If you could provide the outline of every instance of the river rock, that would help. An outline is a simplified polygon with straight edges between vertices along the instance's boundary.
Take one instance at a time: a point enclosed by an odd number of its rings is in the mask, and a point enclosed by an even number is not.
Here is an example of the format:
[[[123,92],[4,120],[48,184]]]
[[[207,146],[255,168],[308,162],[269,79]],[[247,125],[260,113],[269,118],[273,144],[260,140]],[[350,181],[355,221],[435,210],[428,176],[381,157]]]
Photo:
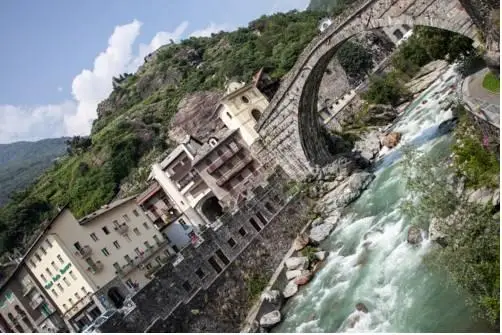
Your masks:
[[[408,234],[407,241],[408,243],[414,245],[419,244],[421,243],[423,239],[420,228],[419,228],[415,226],[410,226],[408,230]]]
[[[312,223],[311,226],[314,227],[315,227],[323,223],[324,221],[322,217],[320,217],[316,218]]]
[[[399,143],[401,138],[401,134],[398,132],[392,132],[382,138],[382,142],[381,142],[383,146],[390,148],[390,149],[395,147]]]
[[[281,314],[279,310],[275,310],[271,312],[264,315],[260,318],[260,324],[261,326],[266,328],[270,328],[277,324],[281,321]]]
[[[298,286],[293,280],[288,283],[283,291],[283,294],[284,298],[288,298],[295,295],[298,291]]]
[[[494,191],[488,188],[484,187],[479,189],[469,192],[468,199],[469,202],[478,203],[484,205],[488,204],[489,202],[491,205],[494,192]]]
[[[428,233],[430,242],[434,242],[443,247],[447,246],[446,238],[446,234],[443,233],[441,229],[441,223],[438,219],[434,218],[433,218],[430,223],[429,225],[429,229]]]
[[[345,182],[344,181],[341,185],[327,195],[330,197],[329,203],[331,207],[333,206],[336,208],[342,208],[346,206],[358,198],[361,194],[364,189],[366,189],[371,182],[375,177],[372,173],[366,172],[360,172],[352,174]]]
[[[295,251],[299,251],[303,249],[308,245],[309,241],[309,236],[304,233],[297,235],[293,243],[293,247]]]
[[[289,257],[285,262],[286,266],[289,270],[306,269],[308,268],[309,262],[307,257]]]
[[[335,225],[330,223],[325,223],[319,225],[312,228],[310,232],[310,236],[309,236],[311,240],[318,243],[322,241],[327,238],[333,229],[334,229]]]
[[[314,254],[317,260],[322,261],[324,261],[328,253],[325,251],[319,251]]]
[[[283,298],[281,292],[277,290],[267,290],[262,294],[262,298],[264,302],[267,302],[275,306],[279,306],[278,308],[282,307],[282,302]]]
[[[366,113],[361,117],[361,121],[365,124],[379,126],[384,126],[390,123],[396,119],[398,115],[398,111],[393,107],[389,105],[377,104],[373,105],[369,105]]]
[[[368,309],[364,303],[357,303],[355,307],[357,308],[355,309],[364,313],[368,313]]]
[[[286,271],[285,275],[286,275],[287,280],[291,280],[296,278],[300,276],[301,276],[302,272],[301,270],[288,270],[290,271]]]
[[[453,131],[456,126],[458,122],[458,118],[454,117],[456,118],[449,119],[445,121],[442,122],[438,127],[438,133],[442,135],[450,132]]]
[[[310,271],[306,270],[304,272],[303,270],[301,276],[297,277],[293,282],[299,286],[301,286],[307,284],[310,280],[312,276],[312,274]]]
[[[439,103],[439,107],[443,110],[447,110],[448,109],[452,106],[454,102],[453,100],[449,98],[446,98]]]
[[[367,160],[370,161],[375,158],[380,150],[381,146],[379,135],[379,131],[372,131],[363,135],[361,140],[355,142],[353,151],[359,152],[362,157]]]

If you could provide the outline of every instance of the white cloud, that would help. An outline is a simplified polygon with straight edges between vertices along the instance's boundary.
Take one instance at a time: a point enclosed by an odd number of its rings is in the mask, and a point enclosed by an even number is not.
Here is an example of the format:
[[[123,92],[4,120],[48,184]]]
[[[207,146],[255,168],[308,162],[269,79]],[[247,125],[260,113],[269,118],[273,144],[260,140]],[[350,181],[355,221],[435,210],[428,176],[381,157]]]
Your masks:
[[[63,89],[60,85],[58,88],[57,86],[57,91],[60,92],[64,91],[63,90]]]
[[[66,101],[60,104],[31,107],[27,107],[7,105],[0,105],[0,143],[7,143],[15,141],[26,140],[30,141],[54,137],[59,137],[67,135],[65,124],[65,119],[67,115],[74,114],[77,107],[75,101]]]
[[[274,1],[272,6],[269,12],[269,14],[273,14],[279,12],[285,12],[293,10],[297,10],[302,11],[306,9],[308,7],[310,0],[278,0]]]
[[[231,25],[225,24],[216,24],[212,21],[208,26],[202,29],[198,30],[195,31],[190,34],[190,37],[210,37],[212,33],[217,33],[221,31],[228,31],[232,29]]]

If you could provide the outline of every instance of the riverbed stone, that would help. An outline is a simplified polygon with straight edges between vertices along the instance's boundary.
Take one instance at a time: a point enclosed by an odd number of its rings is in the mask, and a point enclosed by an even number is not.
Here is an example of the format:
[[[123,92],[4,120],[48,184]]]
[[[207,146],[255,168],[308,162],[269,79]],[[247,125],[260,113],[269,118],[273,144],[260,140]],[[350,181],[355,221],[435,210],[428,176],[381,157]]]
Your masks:
[[[302,271],[300,270],[288,270],[290,271],[286,271],[285,275],[286,275],[287,280],[297,279],[295,278],[299,277],[302,273]]]
[[[285,262],[286,267],[290,270],[304,269],[308,269],[309,262],[307,257],[289,257]]]
[[[307,246],[309,242],[309,238],[307,234],[303,233],[301,234],[299,234],[295,239],[293,243],[293,248],[295,251],[299,251],[303,249]]]
[[[294,283],[300,286],[307,284],[310,280],[312,276],[312,274],[310,271],[306,270],[304,271],[302,271],[301,275],[294,280]]]
[[[284,298],[289,298],[295,295],[298,291],[298,286],[293,280],[288,283],[283,291],[283,294]]]
[[[311,225],[313,227],[317,226],[323,223],[324,221],[325,220],[321,217],[319,217],[315,219],[314,220]]]
[[[270,328],[277,324],[281,321],[281,314],[279,310],[275,310],[271,312],[264,315],[260,318],[260,325],[265,328]]]
[[[363,303],[357,303],[355,307],[357,308],[355,309],[364,313],[368,313],[368,309],[366,305]]]
[[[312,241],[317,242],[317,243],[322,241],[327,238],[333,229],[334,229],[335,225],[330,223],[325,223],[320,225],[319,225],[312,228],[309,236]]]
[[[391,149],[398,145],[398,144],[400,141],[401,137],[401,133],[397,132],[392,132],[387,135],[383,137],[381,142],[382,146],[383,146],[387,147]]]
[[[410,226],[408,230],[407,242],[410,244],[415,245],[420,244],[423,240],[421,229],[415,226]]]
[[[355,142],[353,151],[359,152],[361,156],[369,161],[373,160],[378,154],[380,150],[381,146],[379,135],[379,131],[374,130],[362,135],[361,139]]]
[[[480,204],[485,205],[492,202],[494,191],[488,188],[484,187],[479,189],[478,189],[471,192],[468,196],[468,201],[471,202],[479,203]]]
[[[322,261],[324,261],[327,256],[328,252],[324,251],[319,251],[314,254],[317,260]]]
[[[363,171],[363,172],[354,173],[338,187],[331,192],[326,196],[330,200],[326,200],[331,208],[342,208],[348,205],[359,197],[361,194],[368,186],[375,177],[374,174],[367,172]]]

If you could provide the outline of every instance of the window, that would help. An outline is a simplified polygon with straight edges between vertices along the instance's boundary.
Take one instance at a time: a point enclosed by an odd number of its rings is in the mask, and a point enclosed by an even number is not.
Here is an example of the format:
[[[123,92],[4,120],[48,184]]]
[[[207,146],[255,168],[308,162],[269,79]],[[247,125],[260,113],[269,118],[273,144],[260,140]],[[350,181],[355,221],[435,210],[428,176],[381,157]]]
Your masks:
[[[148,222],[144,222],[143,225],[146,230],[149,230],[150,228],[148,224],[146,223]]]
[[[195,272],[200,279],[204,278],[205,274],[200,267],[196,272]]]
[[[237,157],[240,159],[243,159],[247,156],[243,153],[245,152],[240,151],[237,153]]]
[[[148,241],[145,241],[144,244],[146,249],[150,249],[151,246],[150,245]]]
[[[99,239],[95,233],[91,233],[90,236],[92,240],[96,242],[96,241],[100,240]]]
[[[259,110],[255,109],[254,108],[251,112],[251,114],[253,118],[256,122],[258,122],[261,116],[261,112]]]
[[[54,297],[58,297],[58,295],[56,291],[54,290],[56,289],[52,289],[51,292]]]
[[[155,261],[159,264],[157,265],[162,265],[161,258],[161,256],[157,256],[155,259]]]
[[[125,255],[124,258],[126,262],[127,264],[128,262],[128,264],[133,262],[133,261],[129,255]]]
[[[37,253],[35,253],[35,259],[36,257],[37,261],[41,261],[41,258],[39,254]]]
[[[66,304],[63,304],[63,309],[66,311],[68,308]]]
[[[135,248],[134,251],[136,254],[136,255],[140,256],[141,254],[140,250],[138,249],[140,248]]]
[[[72,298],[69,298],[68,301],[71,307],[72,305],[73,307],[73,302]]]
[[[232,238],[231,238],[227,241],[230,247],[234,247],[236,244],[235,240]]]
[[[63,292],[64,290],[61,284],[59,283],[58,282],[57,286],[60,292]]]
[[[147,265],[146,263],[146,267],[145,265],[146,270],[150,270],[154,267],[150,264],[152,263],[148,263]]]
[[[226,265],[227,265],[231,262],[229,260],[223,252],[222,252],[219,248],[216,252],[217,257]]]
[[[53,261],[52,260],[51,265],[57,273],[58,270],[58,267],[57,267],[55,262]]]
[[[191,286],[188,281],[185,281],[182,286],[183,286],[184,289],[188,292],[192,291],[191,290]]]
[[[42,281],[45,282],[47,282],[46,277],[45,278],[44,274],[41,274],[40,276]]]
[[[118,262],[114,262],[116,263],[113,263],[113,267],[118,271],[122,270],[121,269],[121,268]]]
[[[179,223],[183,228],[185,230],[189,229],[188,225],[186,223],[183,219],[180,218],[178,221]]]
[[[240,233],[240,235],[244,237],[247,233],[245,229],[244,228],[240,228],[238,232]]]
[[[76,293],[74,294],[76,299],[78,300],[76,301],[80,300],[80,297],[78,293]]]
[[[226,114],[229,119],[232,119],[232,116],[231,115],[227,110]]]
[[[138,211],[137,210],[133,210],[132,212],[134,216],[138,217],[139,215]]]
[[[130,220],[129,216],[126,214],[124,214],[123,217],[126,222],[129,222]]]
[[[217,149],[216,152],[218,156],[222,156],[223,155],[223,151],[221,149]]]
[[[161,243],[161,241],[157,235],[154,235],[153,238],[156,243],[159,244]]]
[[[212,174],[215,178],[220,178],[222,175],[220,171],[219,170],[215,170]]]
[[[235,165],[231,162],[229,160],[226,164],[226,166],[229,168],[227,169],[232,169],[234,166]]]
[[[136,236],[140,236],[141,235],[138,228],[134,228],[133,231],[134,232]]]
[[[262,229],[261,228],[256,221],[256,220],[253,219],[255,218],[250,218],[249,221],[255,230],[258,232]]]
[[[130,279],[129,279],[125,282],[126,284],[129,288],[134,288],[135,286],[132,280]]]
[[[171,241],[168,236],[167,233],[163,232],[162,231],[162,235],[164,239],[165,239],[167,243],[171,243]]]
[[[211,165],[212,161],[209,157],[207,159],[206,157],[205,163],[207,166]]]
[[[120,249],[120,245],[119,245],[118,241],[114,241],[113,244],[114,245],[116,249]]]
[[[236,178],[238,182],[242,182],[244,179],[242,176],[242,175],[239,174]]]
[[[61,255],[57,255],[57,257],[58,261],[62,264],[64,264],[64,261]]]
[[[34,261],[32,259],[29,261],[32,268],[34,268],[36,266]]]
[[[68,288],[70,285],[70,284],[69,280],[65,277],[63,277],[63,281],[67,286]]]
[[[45,248],[42,247],[44,246],[40,246],[40,251],[45,255],[47,255],[47,253],[45,249]]]
[[[114,227],[118,227],[119,226],[119,222],[117,220],[113,220],[113,225]]]
[[[49,268],[46,268],[47,275],[48,274],[51,278],[52,274],[52,273]]]
[[[104,256],[109,256],[110,254],[108,250],[106,249],[108,248],[105,248],[101,249],[101,250]]]
[[[85,287],[81,287],[81,290],[84,295],[87,295],[87,291]]]
[[[109,234],[109,231],[107,227],[105,226],[103,227],[102,228],[102,229],[106,236],[107,235]]]
[[[74,280],[78,279],[77,278],[73,272],[71,270],[69,273],[70,277]]]
[[[241,98],[242,102],[247,103],[245,104],[249,103],[249,99],[245,96],[242,96]]]
[[[50,239],[46,239],[45,241],[49,248],[52,248],[52,245],[50,241],[48,240]]]

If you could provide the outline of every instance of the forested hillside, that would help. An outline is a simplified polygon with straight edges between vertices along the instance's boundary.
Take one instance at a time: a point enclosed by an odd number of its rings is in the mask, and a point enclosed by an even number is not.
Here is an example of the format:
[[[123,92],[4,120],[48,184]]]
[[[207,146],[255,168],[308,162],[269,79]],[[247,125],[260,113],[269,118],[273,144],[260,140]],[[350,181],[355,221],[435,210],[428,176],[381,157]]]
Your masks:
[[[11,193],[25,188],[50,167],[56,158],[62,156],[66,151],[66,138],[56,138],[54,139],[46,139],[35,142],[18,142],[6,144],[0,144],[0,206],[6,203]]]

